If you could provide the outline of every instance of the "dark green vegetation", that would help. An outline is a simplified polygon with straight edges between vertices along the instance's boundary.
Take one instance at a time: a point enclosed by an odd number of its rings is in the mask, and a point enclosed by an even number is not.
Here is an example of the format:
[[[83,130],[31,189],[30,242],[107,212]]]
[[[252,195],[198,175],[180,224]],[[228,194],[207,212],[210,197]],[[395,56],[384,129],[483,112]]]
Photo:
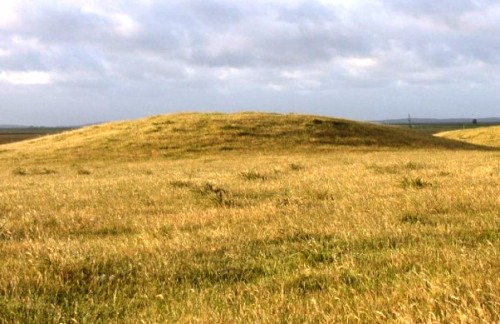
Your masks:
[[[0,145],[10,143],[31,139],[39,137],[58,133],[69,130],[69,128],[51,128],[30,127],[26,128],[0,128]]]

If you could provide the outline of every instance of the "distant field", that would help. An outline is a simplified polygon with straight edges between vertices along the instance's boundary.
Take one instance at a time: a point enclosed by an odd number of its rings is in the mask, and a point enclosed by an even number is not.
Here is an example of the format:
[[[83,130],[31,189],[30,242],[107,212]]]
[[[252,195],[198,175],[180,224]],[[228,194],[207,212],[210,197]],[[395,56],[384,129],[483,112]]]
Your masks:
[[[314,116],[262,114],[179,114],[101,125],[0,147],[0,323],[449,323],[500,323],[500,194],[500,150],[435,137],[417,131]]]
[[[71,129],[69,128],[43,128],[32,127],[28,128],[14,128],[10,129],[6,128],[0,128],[0,145],[20,141],[36,138],[42,136],[58,133],[64,131]]]
[[[495,126],[499,124],[476,124],[468,123],[452,124],[446,123],[448,124],[416,124],[412,125],[411,129],[417,130],[429,134],[435,134],[446,131],[460,130],[469,129],[474,129],[484,127]],[[406,129],[411,128],[407,125],[401,124],[392,125]]]

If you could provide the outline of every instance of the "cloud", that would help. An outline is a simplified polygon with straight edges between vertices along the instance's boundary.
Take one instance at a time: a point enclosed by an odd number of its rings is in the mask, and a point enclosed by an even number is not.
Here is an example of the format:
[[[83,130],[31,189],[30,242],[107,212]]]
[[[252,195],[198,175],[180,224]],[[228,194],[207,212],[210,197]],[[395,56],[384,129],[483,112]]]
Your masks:
[[[0,5],[0,80],[11,85],[43,84],[55,92],[72,94],[81,91],[98,95],[119,94],[125,97],[138,93],[143,98],[172,98],[181,93],[211,93],[236,98],[239,94],[262,91],[277,95],[294,94],[322,94],[344,89],[385,89],[439,85],[486,85],[499,83],[500,7],[494,0],[467,0],[445,1],[417,0],[284,0],[263,1],[201,0],[144,1],[128,0],[107,1],[85,0],[27,1],[3,1]]]
[[[116,75],[157,79],[185,78],[189,76],[180,69],[201,71],[210,66],[217,75],[220,68],[246,69],[251,68],[262,72],[280,75],[291,67],[308,70],[331,66],[332,61],[338,62],[361,57],[374,57],[382,65],[375,71],[387,76],[394,67],[387,59],[396,53],[411,59],[410,65],[416,64],[425,69],[444,69],[448,66],[467,66],[471,60],[481,61],[487,64],[498,56],[488,49],[491,45],[498,46],[498,41],[476,35],[474,30],[491,28],[499,14],[488,6],[482,7],[475,2],[463,0],[446,4],[427,1],[348,2],[349,6],[339,1],[295,1],[289,2],[275,1],[268,4],[258,1],[254,4],[247,2],[189,0],[191,1],[151,2],[144,6],[107,7],[96,2],[92,5],[75,2],[58,4],[48,2],[24,8],[17,13],[25,23],[24,27],[16,29],[17,35],[9,41],[27,56],[39,56],[23,60],[38,67],[44,64],[51,68],[60,69],[78,65],[103,71],[105,77]],[[477,12],[488,12],[492,24],[475,25],[471,22],[481,23]],[[450,13],[456,14],[457,27],[452,26],[443,22]],[[19,44],[33,42],[31,46]],[[402,73],[393,76],[400,79]],[[184,66],[177,70],[175,66]],[[468,34],[461,30],[468,29]]]
[[[0,74],[0,81],[6,82],[15,85],[46,85],[52,83],[52,79],[49,73],[41,71],[2,71]]]

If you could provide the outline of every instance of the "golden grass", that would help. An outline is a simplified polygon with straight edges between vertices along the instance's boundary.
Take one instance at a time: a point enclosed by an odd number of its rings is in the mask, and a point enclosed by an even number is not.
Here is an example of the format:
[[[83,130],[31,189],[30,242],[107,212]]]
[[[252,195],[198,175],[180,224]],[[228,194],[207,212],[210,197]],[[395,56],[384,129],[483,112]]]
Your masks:
[[[437,136],[444,138],[461,141],[474,144],[495,147],[500,147],[500,126],[489,126],[487,127],[483,127],[471,129],[451,131],[443,132],[436,135]]]
[[[117,152],[113,160],[100,159],[89,145],[88,160],[49,155],[66,151],[65,147],[46,147],[46,161],[42,153],[29,151],[35,144],[56,141],[49,139],[9,146],[0,163],[0,322],[73,322],[84,323],[107,322],[134,323],[141,322],[436,322],[495,323],[499,321],[500,261],[498,255],[500,244],[500,155],[498,151],[454,150],[439,148],[354,148],[346,145],[329,150],[312,148],[264,150],[205,150],[201,153],[183,151],[168,158],[152,152],[149,159],[120,159]],[[19,159],[25,153],[38,154],[35,158]]]
[[[42,162],[53,161],[76,162],[94,160],[107,161],[111,160],[132,161],[151,159],[196,157],[201,153],[225,152],[230,151],[269,153],[295,151],[299,152],[337,149],[341,147],[347,149],[355,147],[376,148],[386,147],[399,148],[403,147],[422,148],[473,148],[471,145],[434,137],[411,130],[331,118],[293,114],[287,115],[260,113],[221,114],[217,113],[206,114],[188,113],[156,116],[138,120],[103,124],[67,132],[61,134],[3,146],[0,152],[0,158],[16,158],[20,161]]]

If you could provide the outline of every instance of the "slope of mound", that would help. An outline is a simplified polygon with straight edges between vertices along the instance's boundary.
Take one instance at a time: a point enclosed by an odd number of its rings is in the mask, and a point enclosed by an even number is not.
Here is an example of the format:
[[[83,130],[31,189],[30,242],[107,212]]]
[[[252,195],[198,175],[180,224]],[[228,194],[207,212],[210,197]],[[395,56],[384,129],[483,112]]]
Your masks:
[[[413,131],[398,128],[324,117],[291,114],[287,115],[260,113],[221,114],[217,113],[192,113],[163,115],[132,121],[117,122],[93,126],[33,140],[2,146],[2,156],[14,155],[18,159],[32,159],[45,161],[56,160],[98,160],[119,159],[132,160],[144,158],[165,157],[172,158],[193,155],[199,152],[214,153],[225,151],[255,151],[264,152],[326,149],[339,146],[366,147],[411,147],[464,148],[473,146],[440,138],[433,137]]]
[[[495,147],[500,147],[500,126],[490,126],[486,127],[483,127],[471,129],[460,130],[444,132],[438,133],[436,136],[449,139],[461,141],[478,145],[488,146]]]

